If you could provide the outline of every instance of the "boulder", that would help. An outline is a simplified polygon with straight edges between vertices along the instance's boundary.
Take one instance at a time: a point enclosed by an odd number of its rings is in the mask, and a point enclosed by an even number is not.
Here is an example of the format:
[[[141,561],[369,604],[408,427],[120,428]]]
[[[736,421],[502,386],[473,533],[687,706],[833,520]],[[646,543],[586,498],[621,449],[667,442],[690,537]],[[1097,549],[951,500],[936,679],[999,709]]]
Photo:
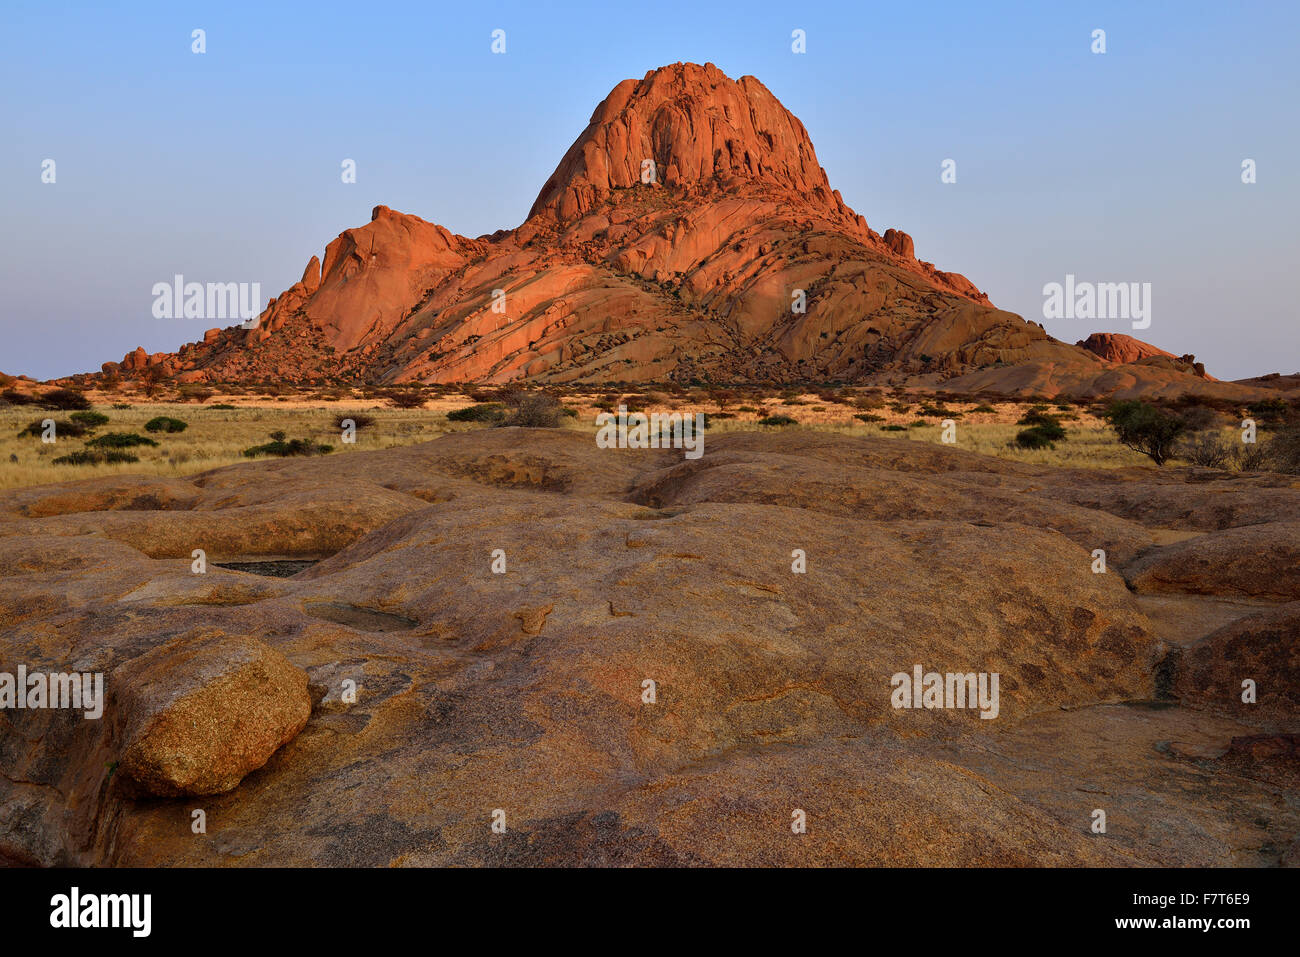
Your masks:
[[[218,794],[234,789],[247,774],[263,766],[275,752],[303,729],[311,712],[306,673],[292,665],[283,655],[255,639],[204,630],[166,643],[116,669],[108,679],[121,743],[119,770],[150,794],[165,796]]]

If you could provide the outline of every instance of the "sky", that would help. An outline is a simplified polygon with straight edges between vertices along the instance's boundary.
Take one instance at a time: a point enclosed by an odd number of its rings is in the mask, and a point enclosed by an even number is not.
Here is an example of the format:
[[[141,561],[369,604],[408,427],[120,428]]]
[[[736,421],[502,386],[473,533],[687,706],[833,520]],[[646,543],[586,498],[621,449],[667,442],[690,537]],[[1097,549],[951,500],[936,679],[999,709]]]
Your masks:
[[[563,154],[616,83],[676,61],[712,62],[730,76],[755,75],[804,123],[833,187],[877,231],[898,227],[913,235],[917,257],[968,277],[1000,307],[1024,315],[1070,343],[1096,331],[1127,332],[1177,354],[1193,353],[1220,379],[1300,370],[1300,324],[1294,292],[1300,216],[1300,56],[1300,4],[1289,2],[935,3],[635,3],[139,3],[110,5],[4,0],[0,25],[0,371],[43,379],[91,370],[136,348],[169,352],[220,322],[154,317],[154,285],[181,273],[187,281],[260,283],[263,303],[299,279],[308,259],[382,203],[472,237],[518,225]],[[1044,285],[1077,281],[1151,283],[1151,326],[1136,332],[1129,317],[1044,319]],[[493,30],[505,30],[505,54],[492,53]],[[806,53],[792,51],[792,31],[804,30]],[[941,182],[944,160],[954,160],[955,182]],[[342,163],[356,163],[356,182],[343,183]],[[1093,52],[1095,30],[1105,31],[1105,53]],[[202,29],[206,52],[194,53],[193,31]],[[1247,159],[1255,161],[1255,183],[1242,182]]]

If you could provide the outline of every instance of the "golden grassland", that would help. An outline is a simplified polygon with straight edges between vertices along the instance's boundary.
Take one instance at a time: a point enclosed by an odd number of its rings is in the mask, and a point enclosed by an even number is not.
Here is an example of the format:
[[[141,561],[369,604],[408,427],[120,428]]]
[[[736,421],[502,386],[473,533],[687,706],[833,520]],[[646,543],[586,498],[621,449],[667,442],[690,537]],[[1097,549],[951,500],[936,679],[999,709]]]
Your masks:
[[[204,403],[150,400],[139,394],[89,394],[96,411],[109,415],[109,422],[83,438],[59,437],[52,443],[16,434],[36,419],[66,419],[70,413],[47,411],[31,406],[0,406],[0,489],[119,474],[183,476],[247,460],[242,451],[269,441],[272,432],[331,445],[335,455],[425,442],[444,433],[491,426],[450,422],[446,413],[475,403],[467,394],[430,395],[422,409],[395,409],[385,398],[345,397],[333,402],[317,396],[281,396],[215,395]],[[941,443],[941,416],[920,414],[930,400],[923,396],[892,398],[865,410],[849,401],[834,401],[812,394],[717,400],[706,392],[671,396],[649,392],[633,400],[635,411],[704,412],[711,415],[710,434],[739,430],[798,428],[917,442]],[[1014,437],[1023,427],[1015,423],[1035,402],[966,402],[942,403],[942,408],[956,413],[955,447],[1018,461],[1068,467],[1152,467],[1148,458],[1119,444],[1103,422],[1081,407],[1046,406],[1050,413],[1061,416],[1068,437],[1051,449],[1028,450],[1015,447]],[[92,465],[53,464],[55,458],[83,448],[87,439],[110,432],[135,433],[153,438],[159,445],[130,448],[139,462]],[[571,394],[561,400],[578,414],[563,419],[563,428],[596,432],[595,416],[611,405],[607,396]],[[375,422],[357,429],[355,443],[343,443],[336,419],[353,413],[371,416]],[[143,424],[158,415],[182,419],[188,427],[181,433],[147,433]],[[795,418],[797,426],[763,426],[758,420],[775,414]],[[860,421],[859,414],[878,416],[881,421]]]

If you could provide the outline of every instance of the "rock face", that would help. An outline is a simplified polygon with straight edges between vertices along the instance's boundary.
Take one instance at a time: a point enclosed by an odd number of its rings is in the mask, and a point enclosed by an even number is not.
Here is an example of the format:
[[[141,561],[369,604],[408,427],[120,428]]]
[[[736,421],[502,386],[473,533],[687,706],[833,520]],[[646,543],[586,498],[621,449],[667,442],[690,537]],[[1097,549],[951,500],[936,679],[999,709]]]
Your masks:
[[[253,639],[228,637],[218,633],[183,637],[158,646],[112,672],[110,686],[121,689],[114,706],[114,719],[122,724],[120,770],[152,794],[166,796],[218,794],[233,790],[248,773],[263,766],[273,753],[303,729],[311,712],[306,673],[294,667],[283,655]]]
[[[548,178],[523,225],[472,240],[415,217],[378,206],[370,224],[346,231],[308,263],[301,280],[270,302],[254,328],[231,327],[169,355],[134,351],[114,366],[123,376],[169,376],[177,381],[311,381],[336,377],[373,382],[488,382],[809,381],[881,382],[1012,393],[1145,396],[1207,390],[1231,398],[1259,397],[1264,390],[1205,381],[1186,363],[1116,363],[1049,337],[1040,326],[995,308],[970,280],[917,258],[912,236],[893,228],[880,235],[832,189],[804,127],[755,77],[729,78],[712,65],[675,64],[617,84]]]
[[[1206,375],[1203,364],[1196,362],[1194,355],[1178,356],[1128,335],[1111,333],[1094,333],[1076,344],[1080,347],[1086,349],[1107,361],[1120,364],[1142,363],[1157,368],[1170,368],[1188,372],[1211,381],[1217,381]]]
[[[1280,746],[1250,745],[1246,775],[1232,740],[1294,735],[1294,602],[1242,596],[1235,576],[1169,577],[1153,593],[1134,577],[1175,533],[1228,565],[1251,559],[1259,516],[1296,513],[1300,490],[1265,474],[1194,483],[1175,471],[1057,471],[922,443],[810,432],[709,434],[703,458],[685,461],[680,451],[598,449],[589,431],[498,429],[450,434],[426,445],[234,466],[179,480],[114,477],[0,493],[0,670],[103,672],[110,704],[99,722],[57,708],[0,712],[0,858],[11,862],[134,865],[813,865],[1270,864],[1294,854],[1300,814]],[[975,708],[896,708],[892,676],[920,667],[939,673],[1000,675],[996,719]],[[250,559],[319,561],[289,578],[260,577],[216,564]],[[140,781],[156,794],[206,792],[208,834],[190,832],[187,801],[141,794]],[[1244,668],[1260,682],[1260,708],[1231,701]],[[1107,810],[1108,833],[1089,832],[1093,808]],[[207,572],[192,571],[191,549],[208,550]],[[1095,547],[1108,549],[1108,572],[1092,571]],[[807,833],[791,831],[793,812],[805,813]]]
[[[643,80],[624,79],[596,109],[587,128],[572,145],[534,203],[528,218],[545,215],[572,222],[595,210],[615,189],[628,189],[651,178],[667,187],[719,188],[741,179],[800,193],[829,213],[842,213],[846,209],[833,193],[804,127],[756,78],[746,75],[735,82],[712,65],[681,64],[649,72]]]
[[[1155,356],[1178,358],[1173,354],[1128,335],[1111,333],[1095,333],[1077,343],[1079,347],[1087,349],[1107,361],[1119,363],[1131,363]]]

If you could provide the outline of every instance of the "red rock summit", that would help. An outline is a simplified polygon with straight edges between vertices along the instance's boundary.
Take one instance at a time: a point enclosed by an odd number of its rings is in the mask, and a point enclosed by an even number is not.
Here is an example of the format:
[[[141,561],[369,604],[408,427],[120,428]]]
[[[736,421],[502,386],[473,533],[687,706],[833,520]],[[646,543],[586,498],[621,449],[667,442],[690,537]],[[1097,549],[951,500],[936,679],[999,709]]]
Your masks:
[[[380,205],[367,225],[345,231],[306,266],[302,279],[270,302],[253,328],[212,329],[174,354],[133,352],[103,372],[191,381],[282,381],[455,382],[818,381],[873,382],[1030,394],[1179,394],[1191,390],[1243,391],[1229,384],[1209,383],[1177,360],[1121,362],[1051,338],[1039,325],[994,307],[971,281],[916,258],[914,238],[893,227],[879,234],[832,189],[804,126],[754,77],[732,80],[714,66],[678,63],[617,84],[548,178],[523,225],[474,240]]]
[[[641,81],[626,79],[597,107],[588,126],[570,148],[538,196],[529,216],[548,215],[570,222],[597,207],[614,189],[627,189],[641,182],[644,161],[654,161],[657,180],[667,187],[721,187],[743,178],[804,194],[811,203],[842,213],[847,209],[832,190],[803,125],[755,78],[747,75],[734,82],[713,65],[679,64],[650,72]]]

